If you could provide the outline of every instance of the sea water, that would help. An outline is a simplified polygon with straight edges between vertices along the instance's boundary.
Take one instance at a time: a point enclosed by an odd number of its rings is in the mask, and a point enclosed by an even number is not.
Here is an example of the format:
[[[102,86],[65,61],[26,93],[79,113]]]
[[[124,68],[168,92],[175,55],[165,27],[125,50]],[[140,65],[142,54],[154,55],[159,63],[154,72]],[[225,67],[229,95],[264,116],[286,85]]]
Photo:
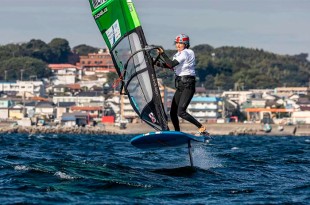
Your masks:
[[[195,168],[191,168],[187,151],[187,147],[181,147],[169,149],[142,150],[131,146],[129,141],[134,136],[126,135],[83,135],[53,134],[36,135],[20,134],[0,134],[0,204],[150,204],[293,204],[310,204],[310,137],[301,137],[285,136],[281,137],[265,136],[216,136],[207,144],[194,144],[193,149],[193,155]]]

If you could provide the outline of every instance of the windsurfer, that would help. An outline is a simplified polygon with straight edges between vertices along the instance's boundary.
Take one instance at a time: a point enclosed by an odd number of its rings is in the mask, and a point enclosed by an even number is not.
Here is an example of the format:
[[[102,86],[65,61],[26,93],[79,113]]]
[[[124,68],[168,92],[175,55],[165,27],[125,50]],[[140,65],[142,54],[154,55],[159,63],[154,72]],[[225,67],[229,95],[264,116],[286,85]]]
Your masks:
[[[192,99],[195,92],[195,82],[196,84],[195,75],[195,55],[193,51],[189,49],[190,45],[189,37],[183,34],[179,34],[175,40],[175,44],[177,51],[172,60],[168,57],[162,48],[158,48],[158,52],[161,56],[162,61],[155,62],[157,66],[167,68],[174,70],[176,78],[175,79],[175,83],[176,91],[173,98],[171,108],[170,114],[173,125],[176,131],[180,131],[180,126],[178,116],[190,122],[198,127],[198,133],[205,135],[207,135],[206,127],[204,126],[191,115],[186,111],[189,104]]]

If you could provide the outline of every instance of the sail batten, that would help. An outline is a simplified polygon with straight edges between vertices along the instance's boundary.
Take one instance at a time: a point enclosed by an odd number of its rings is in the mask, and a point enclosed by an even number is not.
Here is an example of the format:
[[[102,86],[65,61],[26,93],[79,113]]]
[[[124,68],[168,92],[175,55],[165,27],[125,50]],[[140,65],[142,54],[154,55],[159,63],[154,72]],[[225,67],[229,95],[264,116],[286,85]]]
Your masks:
[[[143,31],[132,1],[130,0],[89,0],[93,16],[105,42],[110,52],[113,62],[118,74],[122,80],[122,86],[129,98],[131,104],[134,110],[142,120],[157,130],[169,130],[167,121],[167,117],[164,110],[156,76],[153,65],[152,58],[150,54],[151,49],[157,49],[147,45]]]

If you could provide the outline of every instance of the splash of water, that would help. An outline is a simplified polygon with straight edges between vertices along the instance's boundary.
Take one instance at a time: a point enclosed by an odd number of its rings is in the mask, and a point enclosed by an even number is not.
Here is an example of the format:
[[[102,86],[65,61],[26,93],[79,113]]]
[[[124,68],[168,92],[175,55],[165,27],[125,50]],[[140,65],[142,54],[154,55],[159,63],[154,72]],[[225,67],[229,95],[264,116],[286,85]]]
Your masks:
[[[193,147],[193,151],[192,154],[194,162],[194,166],[203,169],[208,169],[222,166],[220,162],[216,157],[212,156],[212,154],[206,150],[206,147],[200,146],[196,147]]]

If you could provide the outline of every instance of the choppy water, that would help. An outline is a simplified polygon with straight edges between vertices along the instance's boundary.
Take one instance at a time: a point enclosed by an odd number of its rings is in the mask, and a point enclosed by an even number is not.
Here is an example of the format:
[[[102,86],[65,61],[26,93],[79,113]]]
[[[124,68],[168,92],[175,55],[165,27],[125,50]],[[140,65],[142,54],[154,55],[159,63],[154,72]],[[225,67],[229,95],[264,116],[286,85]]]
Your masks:
[[[156,204],[160,203],[181,204],[310,204],[310,137],[296,137],[220,136],[216,137],[207,145],[195,145],[193,154],[196,169],[190,169],[186,147],[162,150],[140,150],[130,145],[129,141],[132,136],[106,135],[37,135],[15,134],[0,134],[0,200],[1,204],[123,204]]]

